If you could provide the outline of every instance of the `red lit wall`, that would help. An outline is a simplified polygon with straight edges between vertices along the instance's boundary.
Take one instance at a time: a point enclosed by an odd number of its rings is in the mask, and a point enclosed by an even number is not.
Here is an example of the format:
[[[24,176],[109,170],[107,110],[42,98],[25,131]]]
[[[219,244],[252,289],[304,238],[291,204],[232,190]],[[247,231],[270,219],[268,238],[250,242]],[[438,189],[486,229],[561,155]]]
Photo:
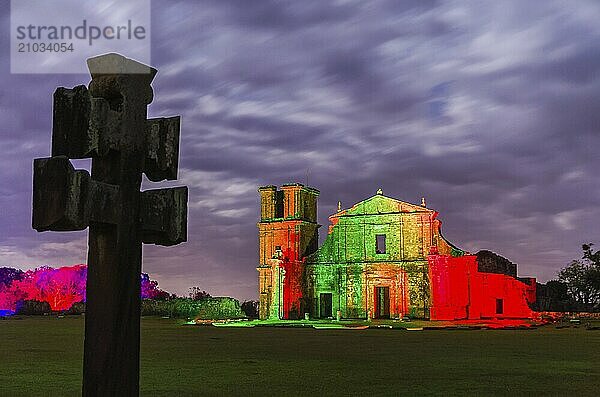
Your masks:
[[[284,221],[260,224],[261,256],[262,261],[266,263],[269,258],[278,257],[281,261],[280,265],[285,271],[285,276],[283,284],[283,318],[287,319],[301,317],[303,309],[301,303],[303,294],[302,281],[304,265],[301,259],[303,247],[306,243],[302,241],[302,221],[294,220]],[[281,253],[277,254],[276,247],[280,247]]]
[[[447,320],[493,318],[533,318],[533,313],[527,304],[535,302],[535,279],[528,279],[524,282],[510,276],[499,274],[478,272],[476,255],[467,255],[460,257],[454,257],[443,255],[428,255],[429,273],[431,284],[431,305],[430,316],[431,320]]]
[[[283,295],[284,305],[283,310],[285,319],[296,318],[300,318],[303,308],[301,307],[302,293],[302,285],[301,283],[303,271],[303,262],[293,261],[291,262],[284,262],[280,265],[285,269],[286,273],[284,283],[284,288]]]
[[[283,293],[283,310],[285,319],[295,318],[299,318],[301,314],[301,300],[303,295],[302,290],[303,263],[299,260],[301,255],[300,251],[300,239],[297,232],[291,232],[286,237],[286,239],[281,241],[283,253],[283,261],[281,265],[285,270],[285,275]],[[298,227],[294,227],[294,231]]]

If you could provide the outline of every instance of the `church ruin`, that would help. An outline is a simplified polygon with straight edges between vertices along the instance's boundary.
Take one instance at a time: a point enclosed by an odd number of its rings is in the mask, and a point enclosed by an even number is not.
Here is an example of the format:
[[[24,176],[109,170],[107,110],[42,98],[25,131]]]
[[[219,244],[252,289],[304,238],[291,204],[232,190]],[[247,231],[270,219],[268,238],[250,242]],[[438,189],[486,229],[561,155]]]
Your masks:
[[[387,197],[381,191],[347,209],[338,206],[338,211],[329,217],[330,224],[325,242],[318,248],[317,202],[319,190],[296,183],[283,185],[280,189],[272,185],[259,188],[261,200],[261,217],[259,223],[259,315],[261,319],[299,319],[307,314],[314,318],[351,318],[355,319],[412,317],[439,320],[498,318],[531,318],[533,313],[529,306],[535,302],[535,278],[516,278],[516,265],[493,253],[472,255],[456,247],[443,237],[437,211],[427,208],[425,200],[419,205]]]

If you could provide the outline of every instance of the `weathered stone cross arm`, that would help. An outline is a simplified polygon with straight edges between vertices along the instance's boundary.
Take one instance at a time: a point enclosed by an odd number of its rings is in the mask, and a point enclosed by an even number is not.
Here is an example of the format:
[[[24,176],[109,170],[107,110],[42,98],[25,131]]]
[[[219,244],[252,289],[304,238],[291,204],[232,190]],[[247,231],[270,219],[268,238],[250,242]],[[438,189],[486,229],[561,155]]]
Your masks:
[[[70,89],[59,86],[54,95],[54,106],[52,144],[52,156],[66,156],[72,159],[80,159],[107,155],[110,150],[118,151],[132,140],[125,129],[122,112],[122,104],[123,98],[118,95],[114,98],[93,97],[90,92],[83,84]],[[144,158],[144,166],[143,171],[151,181],[177,180],[180,126],[180,116],[144,120],[143,126],[145,133],[141,142],[143,146]]]
[[[67,156],[55,156],[57,157],[34,159],[34,167],[33,228],[40,232],[45,231],[72,231],[86,229],[92,222],[118,224],[121,210],[121,202],[118,186],[92,180],[87,170],[75,170]],[[167,246],[175,245],[187,241],[187,187],[148,190],[140,193],[140,213],[139,221],[143,243]]]

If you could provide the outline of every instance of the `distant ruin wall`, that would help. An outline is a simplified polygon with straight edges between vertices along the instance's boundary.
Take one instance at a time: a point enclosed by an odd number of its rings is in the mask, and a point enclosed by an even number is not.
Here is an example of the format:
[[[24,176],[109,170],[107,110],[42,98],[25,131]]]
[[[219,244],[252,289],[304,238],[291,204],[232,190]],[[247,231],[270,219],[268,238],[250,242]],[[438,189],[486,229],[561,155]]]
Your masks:
[[[449,320],[495,318],[533,318],[534,314],[528,305],[535,301],[536,287],[535,279],[527,279],[528,282],[521,281],[509,275],[477,271],[478,264],[476,255],[466,255],[462,257],[455,257],[440,255],[429,255],[429,274],[431,282],[431,320]]]
[[[480,250],[476,255],[477,259],[478,271],[480,272],[502,274],[506,275],[517,278],[517,265],[513,263],[507,259],[493,252],[486,250]]]

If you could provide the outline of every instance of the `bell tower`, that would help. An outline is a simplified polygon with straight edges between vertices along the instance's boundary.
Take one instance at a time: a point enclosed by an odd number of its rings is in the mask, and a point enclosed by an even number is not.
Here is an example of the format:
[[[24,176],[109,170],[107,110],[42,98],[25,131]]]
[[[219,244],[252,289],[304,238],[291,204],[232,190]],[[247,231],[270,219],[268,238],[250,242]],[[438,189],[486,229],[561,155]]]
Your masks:
[[[319,190],[296,183],[283,185],[279,190],[274,185],[264,186],[258,189],[261,199],[261,218],[257,225],[259,230],[259,265],[257,269],[259,273],[259,318],[264,319],[270,318],[289,319],[301,318],[304,311],[302,280],[304,269],[303,258],[316,251],[318,244],[317,203]]]

